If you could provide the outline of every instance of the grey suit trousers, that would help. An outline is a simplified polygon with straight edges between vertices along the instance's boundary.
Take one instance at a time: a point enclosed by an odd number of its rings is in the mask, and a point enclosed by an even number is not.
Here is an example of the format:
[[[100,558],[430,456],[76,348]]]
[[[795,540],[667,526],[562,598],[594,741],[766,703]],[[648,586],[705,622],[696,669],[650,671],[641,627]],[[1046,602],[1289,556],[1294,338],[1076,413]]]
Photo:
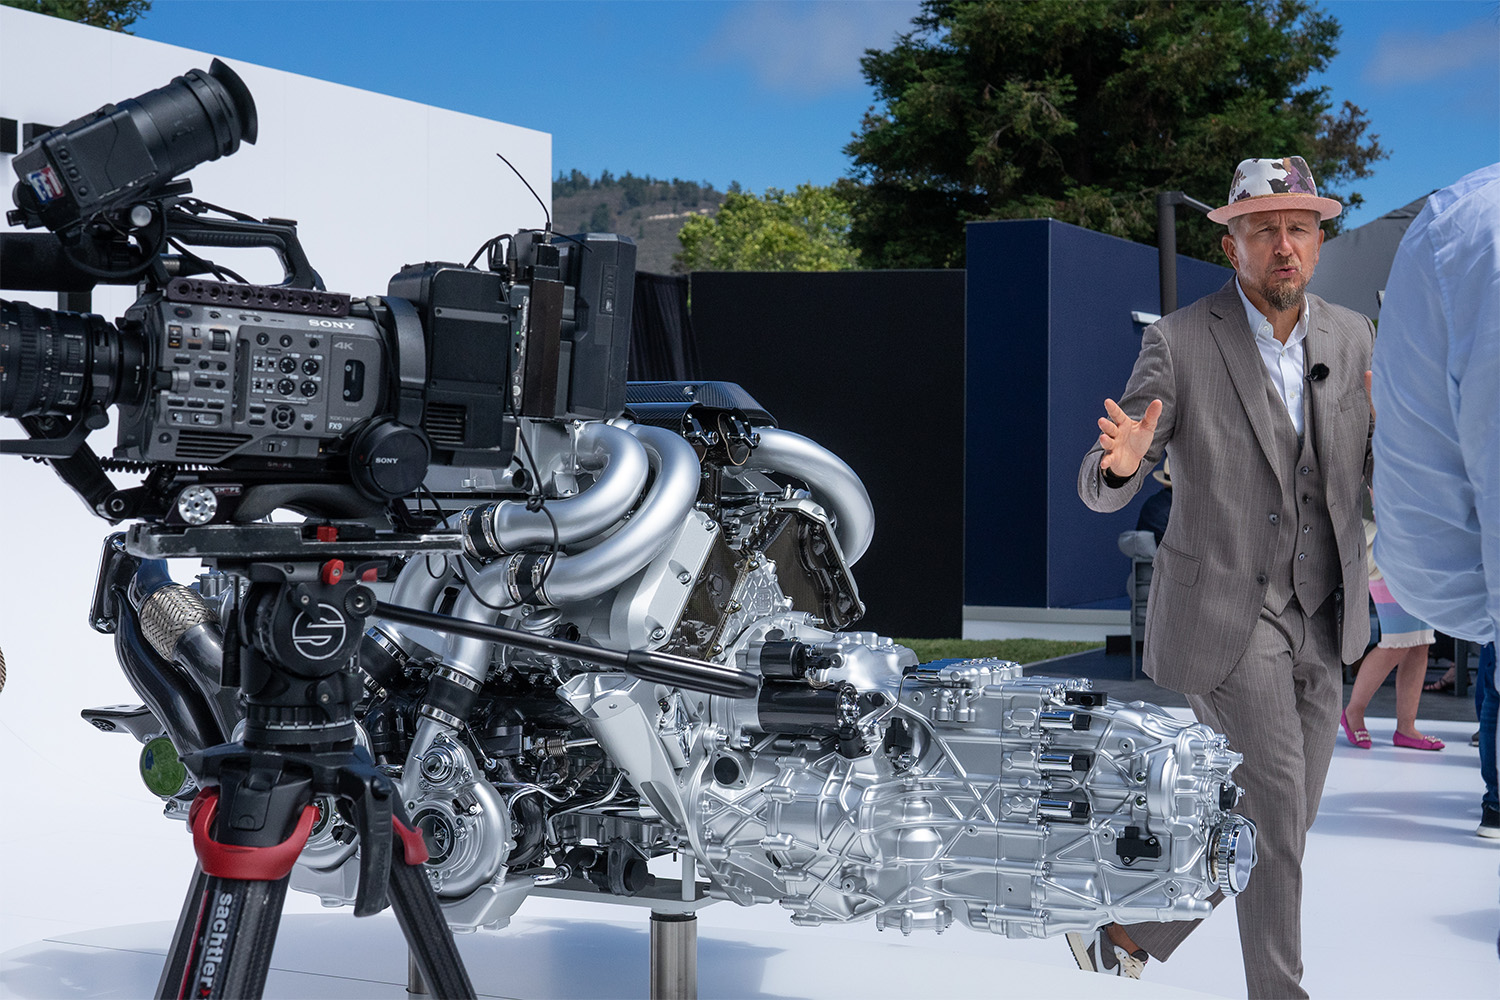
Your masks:
[[[1244,792],[1236,811],[1257,823],[1257,862],[1246,888],[1235,900],[1249,998],[1304,998],[1309,995],[1301,988],[1301,865],[1308,831],[1317,812],[1336,739],[1342,700],[1341,661],[1333,598],[1308,616],[1294,597],[1278,615],[1264,608],[1254,627],[1247,650],[1222,683],[1204,694],[1186,696],[1198,720],[1227,735],[1231,747],[1245,756],[1232,777]],[[1129,936],[1153,957],[1164,960],[1201,921],[1129,924]]]

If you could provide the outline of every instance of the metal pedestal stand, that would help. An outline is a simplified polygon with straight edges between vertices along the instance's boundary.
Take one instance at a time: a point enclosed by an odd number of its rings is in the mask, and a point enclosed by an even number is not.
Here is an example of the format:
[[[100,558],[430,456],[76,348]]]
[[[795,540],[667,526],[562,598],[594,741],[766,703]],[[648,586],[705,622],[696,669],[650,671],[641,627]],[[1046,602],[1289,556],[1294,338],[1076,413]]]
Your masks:
[[[697,1000],[697,918],[695,913],[666,913],[653,910],[650,919],[650,997],[654,1000]]]
[[[683,854],[681,879],[657,878],[654,885],[632,896],[613,895],[596,889],[583,879],[537,888],[533,894],[547,897],[650,908],[650,1000],[697,1000],[697,911],[719,900],[707,896],[708,884],[696,881],[696,865],[691,855]]]
[[[565,886],[538,887],[533,894],[555,898],[650,907],[650,1000],[697,1000],[697,909],[717,901],[706,896],[706,885],[695,882],[692,858],[683,856],[683,880],[659,879],[655,885],[632,897],[613,896],[595,889],[578,887],[587,884],[577,879]],[[430,995],[413,956],[409,954],[407,994],[413,997],[425,997]]]

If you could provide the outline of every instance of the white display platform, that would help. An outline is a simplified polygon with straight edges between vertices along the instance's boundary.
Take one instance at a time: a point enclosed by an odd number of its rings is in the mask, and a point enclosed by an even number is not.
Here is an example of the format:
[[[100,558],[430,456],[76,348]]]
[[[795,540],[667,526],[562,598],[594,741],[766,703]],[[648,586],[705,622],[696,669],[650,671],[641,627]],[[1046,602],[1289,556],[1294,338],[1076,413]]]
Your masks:
[[[742,936],[733,928],[715,928],[704,915],[698,941],[699,995],[703,997],[858,997],[862,1000],[908,1000],[913,997],[980,998],[1046,996],[1050,998],[1127,997],[1199,998],[1209,994],[1079,973],[1072,965],[1044,964],[1005,956],[1001,942],[993,954],[934,949],[919,941],[905,943],[874,932],[865,940],[820,941],[793,928]],[[519,920],[507,931],[459,937],[459,946],[478,995],[543,1000],[608,997],[646,997],[649,992],[647,911],[602,911],[615,919],[583,919],[578,908]],[[292,915],[284,921],[266,987],[266,997],[401,998],[407,996],[405,945],[395,921],[388,913],[361,922],[346,914]],[[156,986],[171,925],[162,923],[111,928],[39,942],[3,956],[0,991],[11,997],[98,997],[149,996]]]
[[[1500,979],[1494,939],[1500,923],[1500,843],[1475,838],[1480,782],[1468,724],[1437,723],[1424,727],[1450,744],[1437,754],[1392,748],[1389,720],[1370,719],[1377,748],[1358,752],[1339,739],[1320,818],[1309,839],[1304,900],[1306,988],[1319,998],[1494,998]],[[128,737],[78,732],[78,758],[41,760],[19,739],[0,713],[0,756],[8,761],[9,821],[0,833],[0,997],[139,997],[151,995],[193,862],[186,832],[157,816],[149,795],[128,777],[135,747]],[[878,932],[869,924],[797,929],[781,909],[717,903],[699,912],[699,967],[701,997],[1007,998],[1245,996],[1235,914],[1227,907],[1204,924],[1169,963],[1152,963],[1140,984],[1080,973],[1061,939],[1010,941],[956,927],[942,935]],[[459,937],[461,951],[481,994],[516,998],[645,997],[648,993],[648,915],[643,909],[537,898],[526,901],[508,929]],[[310,896],[290,894],[267,997],[404,997],[405,947],[390,915],[357,921],[347,910],[323,911]],[[61,777],[117,774],[117,786],[79,798]]]

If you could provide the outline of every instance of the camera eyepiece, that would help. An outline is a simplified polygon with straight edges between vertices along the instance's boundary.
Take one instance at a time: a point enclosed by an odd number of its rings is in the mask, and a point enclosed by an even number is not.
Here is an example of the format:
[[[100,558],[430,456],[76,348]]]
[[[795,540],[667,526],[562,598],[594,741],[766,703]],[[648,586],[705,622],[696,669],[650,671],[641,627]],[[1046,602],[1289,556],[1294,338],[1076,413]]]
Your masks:
[[[242,142],[255,143],[259,125],[254,100],[242,80],[230,67],[215,58],[208,72],[194,68],[164,86],[99,110],[41,136],[11,161],[19,180],[13,195],[19,221],[31,229],[41,225],[58,234],[70,232],[100,212],[124,209],[153,198],[181,174],[201,163],[234,153]]]

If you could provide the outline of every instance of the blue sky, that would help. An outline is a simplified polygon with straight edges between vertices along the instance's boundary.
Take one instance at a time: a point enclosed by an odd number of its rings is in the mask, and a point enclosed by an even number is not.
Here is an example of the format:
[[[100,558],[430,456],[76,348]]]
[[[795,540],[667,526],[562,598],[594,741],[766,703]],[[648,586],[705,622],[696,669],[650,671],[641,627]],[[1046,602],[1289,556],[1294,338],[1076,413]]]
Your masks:
[[[529,0],[158,0],[133,30],[140,36],[550,132],[553,137],[554,167],[706,180],[722,188],[735,179],[752,191],[831,181],[847,172],[850,163],[842,151],[873,98],[859,71],[858,57],[866,47],[886,47],[919,7],[909,0],[816,0],[540,2]],[[1377,163],[1375,176],[1356,185],[1367,204],[1349,220],[1358,225],[1500,158],[1500,0],[1327,0],[1321,5],[1343,25],[1339,55],[1317,82],[1331,87],[1335,103],[1348,100],[1366,109],[1391,158]],[[379,123],[349,123],[372,156],[382,155]],[[1226,180],[1238,158],[1280,151],[1226,151]],[[1220,192],[1192,192],[1210,201]]]

